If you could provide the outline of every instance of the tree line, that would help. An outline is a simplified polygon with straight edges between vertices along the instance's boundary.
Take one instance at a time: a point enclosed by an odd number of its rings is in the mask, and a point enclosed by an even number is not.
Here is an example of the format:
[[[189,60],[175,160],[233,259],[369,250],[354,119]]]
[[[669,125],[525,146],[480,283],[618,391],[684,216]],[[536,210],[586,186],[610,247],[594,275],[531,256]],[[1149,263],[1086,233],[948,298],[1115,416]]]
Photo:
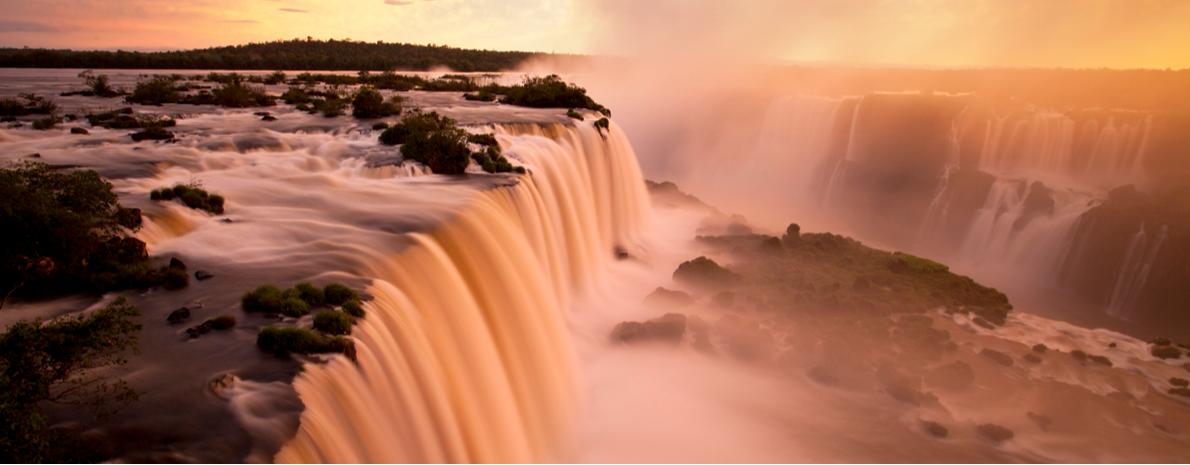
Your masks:
[[[327,40],[296,40],[167,52],[103,51],[85,51],[19,48],[0,48],[0,67],[21,68],[154,69],[328,70],[376,71],[393,70],[424,71],[443,66],[462,72],[492,72],[512,69],[537,54],[529,52],[474,50],[441,46],[378,42],[373,43]]]

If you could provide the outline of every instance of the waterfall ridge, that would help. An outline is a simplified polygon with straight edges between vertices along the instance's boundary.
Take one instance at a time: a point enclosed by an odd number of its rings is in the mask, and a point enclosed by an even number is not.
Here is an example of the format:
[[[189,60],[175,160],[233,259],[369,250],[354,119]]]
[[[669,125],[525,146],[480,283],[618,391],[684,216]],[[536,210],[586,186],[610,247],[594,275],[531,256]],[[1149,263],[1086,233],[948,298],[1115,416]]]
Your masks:
[[[310,364],[294,384],[306,407],[298,433],[276,456],[277,462],[527,462],[564,460],[567,456],[566,444],[581,404],[578,376],[563,312],[571,294],[591,285],[616,246],[630,249],[650,210],[634,152],[617,125],[602,135],[587,121],[574,126],[497,125],[497,138],[506,156],[527,167],[531,174],[518,183],[485,191],[444,226],[432,232],[406,235],[410,247],[392,256],[380,257],[359,273],[375,279],[368,291],[376,298],[364,305],[369,314],[354,330],[358,363],[337,357],[325,365]]]

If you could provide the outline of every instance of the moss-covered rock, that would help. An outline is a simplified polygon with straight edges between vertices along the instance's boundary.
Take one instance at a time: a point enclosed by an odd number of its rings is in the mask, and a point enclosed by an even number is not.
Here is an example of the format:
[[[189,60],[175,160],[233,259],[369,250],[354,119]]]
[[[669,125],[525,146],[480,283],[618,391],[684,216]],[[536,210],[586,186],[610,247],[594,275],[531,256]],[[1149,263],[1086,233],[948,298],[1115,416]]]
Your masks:
[[[305,301],[297,297],[288,297],[282,301],[281,306],[280,313],[285,316],[295,318],[299,318],[310,313],[311,309],[309,304]]]
[[[738,278],[735,273],[719,265],[712,260],[703,256],[680,264],[673,274],[673,280],[699,287],[720,288],[733,286]]]
[[[341,309],[347,314],[355,318],[364,318],[366,314],[359,300],[350,300],[343,303]]]
[[[355,300],[359,301],[359,296],[357,292],[342,284],[338,283],[330,283],[325,286],[323,290],[323,295],[326,303],[333,305],[340,305],[348,301]]]
[[[1159,346],[1152,348],[1151,353],[1154,357],[1165,359],[1176,359],[1181,357],[1182,353],[1178,348],[1170,346]]]
[[[282,291],[274,285],[262,285],[254,290],[244,294],[241,299],[242,308],[246,311],[251,312],[263,312],[276,313],[281,312],[284,299],[282,297]]]
[[[280,355],[291,353],[306,354],[336,352],[343,353],[354,361],[355,355],[354,346],[349,339],[342,338],[326,339],[312,330],[297,328],[289,328],[267,327],[259,331],[257,341],[257,347],[264,351]]]
[[[348,314],[331,310],[326,310],[316,314],[313,319],[313,327],[318,330],[331,335],[339,335],[350,334],[352,330],[352,319]]]

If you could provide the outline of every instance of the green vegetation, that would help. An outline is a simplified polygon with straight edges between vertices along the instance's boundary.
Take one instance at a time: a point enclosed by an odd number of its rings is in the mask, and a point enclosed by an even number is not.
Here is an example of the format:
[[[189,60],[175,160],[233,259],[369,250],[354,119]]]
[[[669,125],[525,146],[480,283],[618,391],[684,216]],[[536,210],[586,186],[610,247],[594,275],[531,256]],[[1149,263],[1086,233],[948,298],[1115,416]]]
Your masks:
[[[6,98],[0,99],[0,116],[10,117],[23,116],[35,114],[51,115],[57,112],[59,108],[57,104],[52,101],[44,97],[29,93],[20,93],[17,98]]]
[[[61,120],[60,118],[51,115],[37,120],[32,123],[32,129],[37,130],[49,130],[54,128]]]
[[[599,119],[594,122],[594,126],[602,137],[606,138],[606,135],[603,133],[606,131],[610,132],[610,123],[608,118],[604,117]]]
[[[59,295],[80,292],[103,292],[120,289],[154,287],[165,283],[168,267],[156,268],[150,266],[144,243],[127,235],[141,226],[140,210],[121,207],[110,185],[92,170],[82,170],[65,173],[43,163],[24,163],[5,166],[0,171],[0,237],[0,295]]]
[[[386,122],[375,122],[377,123],[373,123],[372,128],[374,130],[384,130],[388,128],[389,128],[389,124]]]
[[[310,104],[311,98],[307,91],[297,87],[290,87],[287,91],[282,94],[281,99],[287,104],[297,105],[300,104]]]
[[[566,116],[567,116],[574,119],[583,120],[583,116],[572,108],[567,110]]]
[[[463,172],[469,164],[470,152],[467,146],[467,132],[455,126],[457,122],[451,118],[439,116],[437,112],[424,113],[415,112],[408,115],[385,131],[379,137],[381,142],[387,145],[401,145],[401,153],[405,159],[421,162],[438,174],[458,174]]]
[[[358,301],[359,297],[358,293],[352,289],[340,283],[330,283],[324,287],[323,293],[327,304],[334,305],[340,305],[350,301]]]
[[[366,312],[362,308],[362,306],[359,300],[350,300],[342,303],[342,308],[343,312],[356,318],[365,318]]]
[[[244,311],[249,312],[256,312],[277,313],[281,312],[283,300],[282,295],[282,290],[273,285],[262,285],[254,290],[244,294],[241,299],[241,304]]]
[[[316,287],[307,282],[297,283],[293,288],[286,290],[283,294],[283,298],[298,298],[310,306],[318,306],[322,305],[326,302],[324,290]]]
[[[316,314],[313,319],[313,327],[318,330],[331,335],[339,335],[350,334],[352,330],[352,318],[348,314],[331,310],[325,310]]]
[[[210,194],[197,183],[192,183],[188,185],[178,184],[171,188],[161,188],[150,192],[150,199],[156,201],[169,201],[177,199],[189,208],[206,211],[215,215],[220,215],[224,213],[224,206],[225,200],[222,196]]]
[[[506,96],[499,101],[506,104],[538,108],[583,108],[597,111],[608,117],[612,116],[610,110],[596,103],[587,95],[585,89],[565,82],[556,74],[543,77],[526,77],[521,85],[498,89]]]
[[[337,352],[342,353],[355,361],[355,349],[353,344],[350,340],[340,337],[328,339],[311,330],[298,328],[289,328],[267,327],[259,331],[257,339],[257,347],[262,350],[282,356],[292,353],[307,354]]]
[[[138,82],[131,94],[125,98],[126,102],[148,105],[161,105],[167,103],[175,103],[181,100],[182,96],[175,87],[175,81],[172,77],[156,75],[145,81]]]
[[[124,108],[96,113],[92,112],[84,116],[92,127],[98,126],[108,129],[114,129],[157,128],[162,130],[167,127],[176,126],[176,121],[171,118],[166,118],[153,115],[146,115],[136,116],[131,108]]]
[[[353,109],[351,114],[355,117],[361,119],[371,119],[387,117],[399,114],[402,110],[399,97],[395,97],[389,101],[384,101],[383,96],[375,89],[364,84],[355,94],[351,101]]]
[[[295,318],[299,318],[308,314],[311,312],[311,307],[309,303],[297,297],[287,297],[282,301],[280,313],[285,316]]]
[[[90,68],[77,74],[79,78],[83,78],[88,90],[61,94],[64,96],[74,94],[86,96],[92,96],[104,98],[111,98],[126,94],[123,90],[112,89],[109,84],[109,79],[107,75],[95,75]]]
[[[378,42],[371,43],[335,40],[312,40],[306,39],[170,52],[83,51],[10,48],[0,49],[0,67],[37,68],[148,69],[204,69],[303,70],[307,69],[356,71],[364,69],[377,71],[391,69],[424,71],[443,66],[459,71],[499,71],[513,69],[536,54],[530,53],[459,49],[451,47]]]
[[[129,319],[140,314],[121,296],[106,306],[87,315],[65,316],[47,321],[37,319],[31,322],[23,319],[8,328],[0,337],[0,459],[6,463],[75,462],[83,461],[84,452],[67,447],[71,439],[63,429],[50,428],[49,419],[40,408],[47,402],[80,407],[94,416],[102,418],[114,413],[138,398],[139,394],[124,381],[111,378],[113,370],[127,363],[122,354],[128,349],[137,355],[136,340],[140,326]]]

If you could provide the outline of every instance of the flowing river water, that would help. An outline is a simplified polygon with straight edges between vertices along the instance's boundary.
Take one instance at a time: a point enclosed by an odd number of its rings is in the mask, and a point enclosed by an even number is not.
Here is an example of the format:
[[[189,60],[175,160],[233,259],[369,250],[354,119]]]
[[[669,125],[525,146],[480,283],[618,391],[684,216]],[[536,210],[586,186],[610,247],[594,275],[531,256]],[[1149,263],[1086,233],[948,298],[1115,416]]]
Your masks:
[[[285,105],[265,109],[278,119],[264,122],[255,110],[171,105],[134,109],[178,118],[176,143],[131,142],[127,130],[89,128],[90,135],[69,134],[69,128],[44,131],[8,126],[0,128],[0,158],[95,169],[112,182],[123,204],[143,210],[145,226],[137,234],[158,261],[174,257],[216,276],[178,291],[121,292],[144,313],[140,350],[121,377],[146,394],[108,422],[97,422],[64,408],[50,411],[118,461],[374,462],[593,462],[1185,461],[1190,414],[1185,401],[1165,394],[1168,378],[1187,375],[1180,363],[1153,358],[1144,342],[1112,331],[1087,329],[1017,312],[996,332],[975,326],[962,315],[933,315],[960,346],[955,358],[973,366],[976,383],[966,390],[937,390],[937,403],[916,407],[895,401],[830,350],[836,336],[814,334],[795,320],[750,309],[742,317],[774,335],[760,360],[737,360],[724,351],[712,356],[693,348],[689,336],[677,347],[620,347],[607,340],[617,322],[657,317],[669,311],[642,302],[658,286],[673,287],[670,275],[677,264],[703,254],[730,263],[693,239],[707,212],[649,197],[631,143],[614,121],[606,134],[557,110],[539,110],[464,101],[459,93],[405,92],[408,104],[456,118],[470,131],[494,133],[506,156],[528,174],[443,176],[401,161],[396,149],[379,145],[370,121],[309,115]],[[288,287],[299,281],[347,283],[365,293],[368,316],[354,328],[357,363],[337,355],[280,359],[255,349],[256,331],[265,326],[310,326],[310,320],[245,314],[238,296],[264,283]],[[1038,342],[1065,352],[1078,349],[1107,355],[1114,367],[1087,366],[1065,355],[1038,366],[1001,367],[977,355],[985,347],[1019,355]],[[3,71],[0,95],[28,92],[52,96],[77,84],[76,71]],[[214,217],[173,202],[150,202],[151,189],[193,182],[227,198],[226,214]],[[96,309],[117,295],[6,304],[0,323]],[[840,102],[825,100],[791,106],[805,133],[787,136],[807,153],[822,153],[824,120]],[[228,313],[240,320],[235,329],[191,339],[164,317],[180,306],[190,307],[196,321]],[[837,362],[856,371],[835,388],[813,383],[804,374],[815,365]],[[113,99],[56,97],[67,112],[120,107]],[[989,442],[974,427],[991,421],[1018,432],[1010,443]],[[688,313],[714,322],[724,314],[699,293]],[[926,420],[950,425],[950,438],[939,441],[921,430]],[[729,335],[715,333],[710,340],[718,347],[729,347]],[[137,74],[112,75],[116,84],[134,82]],[[1030,418],[1035,412],[1053,420],[1043,426]],[[1008,163],[991,156],[988,165]]]

